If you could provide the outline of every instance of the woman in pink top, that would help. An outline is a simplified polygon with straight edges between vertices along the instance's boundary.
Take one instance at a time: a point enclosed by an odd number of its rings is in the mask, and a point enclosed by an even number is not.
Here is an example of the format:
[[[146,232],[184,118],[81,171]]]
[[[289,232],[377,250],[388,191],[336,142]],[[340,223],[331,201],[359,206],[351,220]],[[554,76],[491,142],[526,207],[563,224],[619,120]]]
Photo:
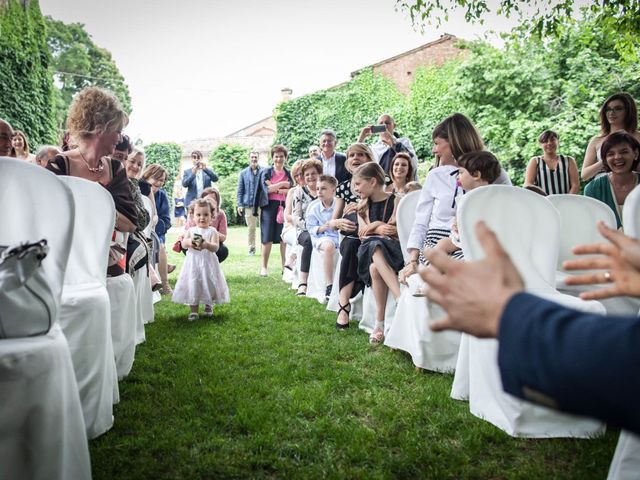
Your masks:
[[[294,183],[289,171],[284,167],[288,156],[288,150],[282,145],[275,145],[271,150],[273,165],[261,171],[255,198],[254,215],[257,215],[257,209],[261,208],[260,223],[262,250],[262,266],[260,276],[268,276],[268,262],[273,242],[280,245],[280,250],[282,266],[284,270],[286,244],[280,240],[283,227],[285,201],[287,193]],[[282,208],[282,216],[277,214]]]

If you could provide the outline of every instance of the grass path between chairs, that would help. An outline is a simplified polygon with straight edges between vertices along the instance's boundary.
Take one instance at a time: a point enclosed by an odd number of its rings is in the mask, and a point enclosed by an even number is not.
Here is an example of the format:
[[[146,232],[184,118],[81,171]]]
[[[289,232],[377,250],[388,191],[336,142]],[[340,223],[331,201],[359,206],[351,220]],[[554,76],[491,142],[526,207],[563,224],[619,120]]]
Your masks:
[[[594,440],[560,439],[547,440],[515,439],[469,413],[468,404],[448,398],[453,376],[416,371],[408,356],[383,346],[369,347],[367,335],[355,328],[339,333],[334,330],[335,315],[314,300],[297,298],[280,279],[279,256],[275,247],[268,278],[259,278],[259,257],[246,257],[246,228],[232,228],[227,242],[232,254],[222,266],[231,290],[232,304],[216,308],[215,318],[187,322],[188,307],[174,304],[166,297],[156,305],[156,322],[146,326],[146,342],[138,347],[132,372],[120,385],[121,403],[115,407],[114,429],[90,443],[94,479],[326,478],[473,478],[574,479],[605,478],[617,438],[616,430]],[[170,262],[182,263],[182,255],[170,253]],[[176,235],[168,237],[169,248]],[[170,276],[175,281],[179,268]]]

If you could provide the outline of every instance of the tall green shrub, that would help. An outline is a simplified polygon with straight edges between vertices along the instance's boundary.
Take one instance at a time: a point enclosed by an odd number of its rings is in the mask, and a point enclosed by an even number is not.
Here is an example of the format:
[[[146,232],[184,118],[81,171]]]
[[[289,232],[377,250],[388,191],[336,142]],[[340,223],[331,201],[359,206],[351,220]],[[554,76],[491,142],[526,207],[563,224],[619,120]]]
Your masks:
[[[0,5],[0,117],[10,122],[15,129],[24,130],[32,147],[44,143],[57,143],[54,116],[54,89],[50,69],[51,58],[46,43],[45,25],[37,0],[29,1],[26,6],[16,0],[8,0],[5,6]]]
[[[251,149],[237,144],[221,144],[213,150],[209,157],[210,165],[221,180],[225,177],[238,172],[248,165],[248,157]]]

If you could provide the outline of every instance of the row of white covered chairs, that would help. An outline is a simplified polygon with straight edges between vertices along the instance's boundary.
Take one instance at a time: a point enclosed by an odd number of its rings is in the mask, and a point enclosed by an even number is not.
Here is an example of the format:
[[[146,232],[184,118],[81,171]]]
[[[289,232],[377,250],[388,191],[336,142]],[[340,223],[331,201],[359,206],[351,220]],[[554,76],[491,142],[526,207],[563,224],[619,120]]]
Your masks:
[[[48,335],[0,341],[0,478],[91,478],[87,441],[104,433],[113,426],[113,405],[119,401],[118,380],[127,375],[132,367],[136,344],[144,340],[144,321],[153,320],[153,304],[149,281],[143,269],[135,274],[136,284],[128,274],[106,279],[108,255],[116,213],[111,195],[98,184],[74,177],[58,177],[40,167],[12,159],[0,158],[0,193],[7,206],[16,205],[20,207],[3,209],[0,219],[5,227],[0,232],[0,245],[8,245],[47,238],[50,252],[41,265],[54,288],[59,307],[57,318]],[[126,246],[126,235],[116,239]]]

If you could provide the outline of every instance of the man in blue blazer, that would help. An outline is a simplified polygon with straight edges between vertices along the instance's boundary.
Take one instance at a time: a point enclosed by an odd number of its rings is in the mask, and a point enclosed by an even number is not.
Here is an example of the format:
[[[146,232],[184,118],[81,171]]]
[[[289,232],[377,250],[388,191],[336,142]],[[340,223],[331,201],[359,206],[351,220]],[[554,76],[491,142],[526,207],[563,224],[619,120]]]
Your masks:
[[[191,155],[193,163],[193,168],[184,171],[182,181],[182,186],[187,189],[185,200],[185,206],[188,207],[193,200],[199,197],[203,189],[211,186],[213,182],[218,182],[218,177],[212,169],[208,168],[206,161],[203,157],[202,151],[194,150]]]
[[[482,221],[476,227],[478,239],[487,254],[483,260],[472,262],[459,262],[434,249],[426,254],[432,268],[425,270],[423,277],[429,286],[427,296],[442,306],[448,314],[446,318],[432,323],[431,328],[436,331],[454,329],[480,337],[497,337],[499,341],[498,361],[504,390],[514,396],[571,413],[599,418],[638,434],[640,430],[640,410],[637,403],[640,396],[640,347],[640,319],[636,316],[602,316],[572,310],[524,292],[524,286],[520,275],[494,234]],[[583,299],[595,299],[618,295],[640,296],[640,242],[601,225],[600,232],[613,243],[577,247],[573,252],[587,254],[599,253],[607,256],[583,259],[565,263],[565,268],[575,269],[596,268],[609,270],[602,273],[592,273],[576,277],[569,284],[609,283],[609,288],[582,294]]]

